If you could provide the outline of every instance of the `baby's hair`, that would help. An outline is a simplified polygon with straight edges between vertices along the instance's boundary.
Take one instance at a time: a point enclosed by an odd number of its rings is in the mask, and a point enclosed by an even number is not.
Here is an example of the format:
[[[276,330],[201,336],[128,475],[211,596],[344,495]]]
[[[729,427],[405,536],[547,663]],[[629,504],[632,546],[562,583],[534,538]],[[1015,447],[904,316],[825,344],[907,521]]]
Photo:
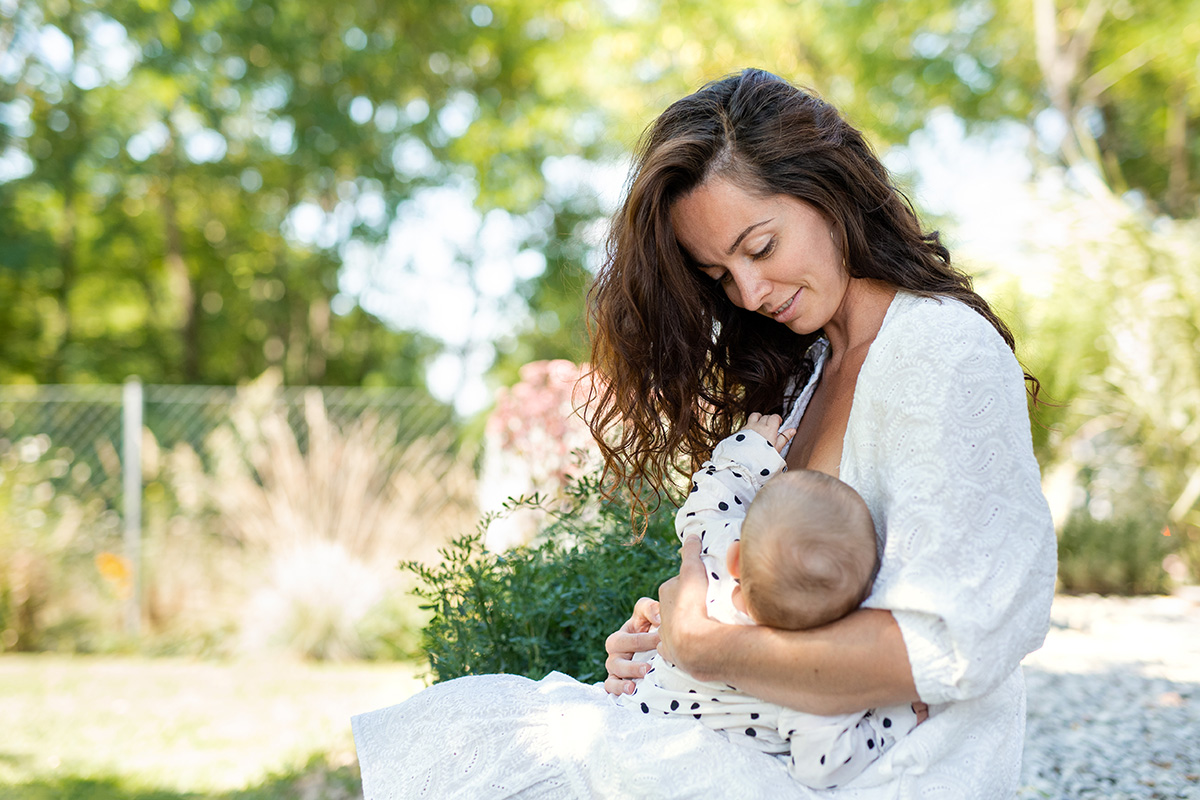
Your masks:
[[[798,631],[826,624],[847,615],[867,597],[878,568],[878,546],[874,525],[865,502],[851,487],[830,475],[808,470],[785,472],[765,484],[748,508],[741,535],[740,556],[741,587],[750,613],[758,624]]]

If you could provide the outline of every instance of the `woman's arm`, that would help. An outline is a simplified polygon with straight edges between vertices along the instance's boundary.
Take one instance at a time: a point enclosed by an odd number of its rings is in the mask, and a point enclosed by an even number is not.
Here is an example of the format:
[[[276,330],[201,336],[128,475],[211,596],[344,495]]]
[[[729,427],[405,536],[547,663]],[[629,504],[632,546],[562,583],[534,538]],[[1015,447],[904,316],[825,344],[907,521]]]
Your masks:
[[[664,584],[660,590],[659,653],[697,678],[728,683],[743,692],[800,711],[824,715],[855,712],[874,707],[918,701],[918,697],[901,632],[889,611],[863,609],[822,628],[805,631],[782,631],[760,626],[726,625],[712,620],[702,611],[706,583],[698,539],[691,537],[684,544],[680,575]]]

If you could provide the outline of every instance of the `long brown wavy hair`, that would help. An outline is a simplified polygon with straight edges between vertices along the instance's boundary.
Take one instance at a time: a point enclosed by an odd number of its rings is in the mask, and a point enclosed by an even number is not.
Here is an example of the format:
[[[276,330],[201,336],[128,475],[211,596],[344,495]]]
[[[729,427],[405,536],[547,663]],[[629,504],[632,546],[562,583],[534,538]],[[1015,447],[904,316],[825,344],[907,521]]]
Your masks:
[[[861,134],[828,103],[765,71],[750,69],[709,84],[668,107],[647,130],[638,147],[624,202],[611,222],[605,260],[588,295],[593,370],[600,376],[585,415],[605,459],[604,485],[612,491],[625,487],[639,512],[701,463],[711,449],[752,411],[782,413],[789,379],[806,380],[813,370],[805,351],[821,332],[802,336],[763,316],[734,306],[716,283],[704,275],[677,242],[670,218],[672,204],[716,175],[760,196],[788,195],[817,207],[840,233],[850,277],[874,279],[920,295],[953,297],[977,310],[1013,348],[1013,334],[972,287],[971,277],[955,267],[937,232],[923,232],[914,211]],[[1026,373],[1036,398],[1038,381]]]

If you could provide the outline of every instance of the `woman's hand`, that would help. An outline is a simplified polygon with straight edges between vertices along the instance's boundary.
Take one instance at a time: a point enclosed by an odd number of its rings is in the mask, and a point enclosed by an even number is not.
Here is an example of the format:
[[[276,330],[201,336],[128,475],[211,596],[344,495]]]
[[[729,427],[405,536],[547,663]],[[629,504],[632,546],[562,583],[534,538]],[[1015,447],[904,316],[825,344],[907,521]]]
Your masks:
[[[707,674],[711,666],[711,658],[718,650],[705,635],[726,627],[712,619],[706,614],[707,576],[701,557],[701,539],[695,536],[688,536],[682,547],[679,575],[665,582],[659,589],[661,623],[658,632],[660,640],[657,651],[671,664],[682,667],[694,677],[704,680],[716,679]]]
[[[605,664],[608,675],[604,683],[605,690],[614,695],[633,693],[635,687],[632,679],[644,677],[650,666],[648,662],[636,662],[632,660],[635,653],[654,650],[659,644],[659,634],[650,631],[652,627],[659,624],[659,601],[643,596],[636,602],[632,617],[622,627],[607,638],[605,645],[608,654]]]

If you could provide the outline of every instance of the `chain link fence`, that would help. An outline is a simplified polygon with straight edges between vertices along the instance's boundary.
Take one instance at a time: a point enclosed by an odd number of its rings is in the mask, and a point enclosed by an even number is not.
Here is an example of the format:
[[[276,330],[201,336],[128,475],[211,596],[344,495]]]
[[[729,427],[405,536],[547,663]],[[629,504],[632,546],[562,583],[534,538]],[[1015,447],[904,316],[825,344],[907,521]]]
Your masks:
[[[254,534],[262,528],[296,526],[296,520],[330,529],[358,524],[386,529],[432,527],[430,521],[453,517],[457,526],[476,515],[473,454],[458,452],[452,411],[419,390],[329,387],[287,388],[141,385],[133,380],[124,386],[0,386],[0,555],[0,616],[10,618],[2,644],[11,648],[19,633],[22,607],[34,614],[39,584],[52,581],[21,560],[54,549],[50,564],[72,562],[96,569],[122,586],[127,632],[136,634],[147,612],[143,592],[142,541],[150,534],[142,528],[143,501],[152,513],[145,524],[194,530],[177,524],[181,517],[208,515],[209,529],[234,538],[270,538],[274,533]],[[337,505],[361,472],[358,503],[366,510],[348,522],[337,508],[323,517],[321,509]],[[348,547],[366,551],[368,535],[355,533]],[[190,465],[188,474],[166,466],[170,460]],[[206,498],[192,498],[197,480],[205,485]],[[383,506],[364,495],[388,495]],[[400,504],[406,507],[404,520],[395,518]],[[342,529],[317,536],[348,536]],[[321,506],[312,497],[329,497]]]
[[[120,492],[113,493],[111,481],[119,475],[126,387],[110,385],[45,385],[41,386],[0,386],[0,436],[10,447],[33,437],[38,447],[71,464],[72,486],[102,492],[112,510],[121,512]],[[367,413],[377,414],[395,424],[395,444],[399,446],[449,430],[453,424],[452,411],[419,390],[393,388],[319,387],[290,387],[274,390],[268,403],[260,406],[260,411],[283,410],[302,452],[307,450],[309,432],[304,413],[304,398],[318,391],[331,423],[341,428]],[[145,430],[165,450],[184,442],[199,453],[214,430],[230,423],[230,413],[239,396],[239,388],[224,386],[144,385],[141,416]]]

